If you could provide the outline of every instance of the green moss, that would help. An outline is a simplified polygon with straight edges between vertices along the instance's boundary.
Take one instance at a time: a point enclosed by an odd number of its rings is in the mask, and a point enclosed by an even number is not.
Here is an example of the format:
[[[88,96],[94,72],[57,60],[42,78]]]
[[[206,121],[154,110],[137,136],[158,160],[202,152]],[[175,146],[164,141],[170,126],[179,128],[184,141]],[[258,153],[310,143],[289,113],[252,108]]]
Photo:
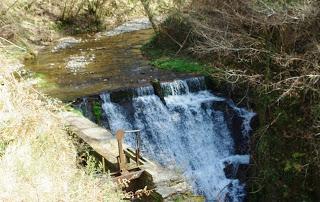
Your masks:
[[[37,79],[37,82],[36,86],[42,89],[53,89],[58,88],[57,84],[52,82],[49,82],[48,79],[46,75],[42,73],[35,73],[31,76],[36,79]]]
[[[101,121],[102,115],[103,110],[101,104],[99,102],[95,101],[93,103],[93,109],[92,107],[93,112],[93,116],[94,115],[97,122],[99,123]]]
[[[70,112],[72,112],[79,115],[83,115],[83,112],[81,110],[74,108],[70,106],[66,106],[65,109]]]
[[[177,72],[197,73],[202,74],[208,74],[208,68],[205,64],[201,62],[191,58],[184,54],[180,54],[178,57],[176,53],[179,49],[176,44],[169,40],[165,40],[160,38],[162,37],[158,34],[153,36],[150,41],[141,48],[144,55],[147,56],[150,61],[150,64],[160,69],[169,70]]]
[[[168,58],[170,59],[158,59],[154,61],[151,62],[151,64],[161,69],[170,70],[178,72],[179,72],[200,73],[205,72],[205,66],[201,64],[200,63],[185,59],[174,59]]]
[[[204,202],[205,200],[206,199],[202,196],[196,196],[191,194],[189,195],[185,195],[179,196],[173,199],[174,202]]]
[[[34,73],[33,76],[35,78],[42,79],[40,80],[45,80],[47,78],[45,74],[37,72],[38,73]]]

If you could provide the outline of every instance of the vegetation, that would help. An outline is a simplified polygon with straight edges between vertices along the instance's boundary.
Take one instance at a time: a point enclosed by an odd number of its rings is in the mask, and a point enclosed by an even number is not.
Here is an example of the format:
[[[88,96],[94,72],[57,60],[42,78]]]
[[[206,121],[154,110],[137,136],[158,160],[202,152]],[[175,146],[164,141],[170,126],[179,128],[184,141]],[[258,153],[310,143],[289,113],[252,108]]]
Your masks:
[[[149,63],[161,69],[169,70],[179,72],[199,73],[206,74],[213,69],[207,67],[203,62],[201,62],[195,58],[190,57],[187,55],[178,55],[177,53],[178,45],[171,41],[172,40],[166,41],[160,41],[161,35],[157,33],[150,41],[141,48],[142,52],[152,61]],[[171,18],[170,18],[165,21],[166,24]]]
[[[100,123],[102,116],[103,110],[101,106],[101,103],[100,103],[96,101],[94,101],[93,105],[93,109],[92,109],[94,117],[95,117],[97,123]]]
[[[161,69],[172,70],[172,71],[181,72],[188,72],[192,73],[192,72],[196,73],[203,72],[205,71],[203,66],[196,62],[189,61],[185,59],[158,59],[160,60],[156,60],[151,63],[152,64],[157,67]]]
[[[217,90],[229,89],[225,92],[241,105],[246,105],[259,113],[259,125],[252,138],[252,164],[248,184],[249,200],[254,201],[316,201],[320,200],[319,179],[320,175],[319,142],[320,67],[319,35],[320,5],[318,1],[253,1],[249,0],[237,1],[201,0],[194,1],[181,12],[174,13],[161,25],[159,33],[146,47],[152,51],[144,51],[157,67],[162,67],[159,58],[169,57],[171,61],[177,58],[189,57],[207,64],[211,70],[207,71],[215,82]],[[189,66],[181,67],[181,63],[176,63],[166,61],[164,67],[180,71],[189,71]]]
[[[61,8],[62,12],[59,14],[58,19],[59,20],[58,27],[66,31],[74,34],[78,33],[82,33],[95,32],[100,31],[104,29],[104,18],[107,13],[108,8],[110,8],[110,5],[107,5],[107,0],[72,0],[70,1],[65,1],[63,7]],[[114,3],[118,1],[113,1]]]
[[[259,126],[252,138],[252,166],[248,183],[249,199],[253,201],[320,201],[320,183],[320,135],[319,131],[320,125],[320,44],[320,5],[318,0],[303,1],[299,0],[226,0],[161,1],[149,0],[64,0],[60,1],[54,0],[7,0],[0,2],[0,167],[0,200],[9,201],[17,200],[22,201],[56,201],[60,200],[75,201],[120,201],[122,194],[109,180],[103,181],[91,174],[97,172],[97,163],[90,154],[86,156],[87,164],[85,169],[77,167],[76,160],[77,151],[69,136],[59,115],[64,109],[59,101],[48,98],[33,89],[31,80],[26,80],[20,76],[24,74],[20,61],[25,57],[30,58],[36,55],[37,47],[50,44],[62,33],[85,33],[98,31],[140,15],[145,11],[158,34],[143,51],[153,60],[152,64],[163,69],[201,73],[209,75],[215,80],[217,89],[230,89],[229,94],[242,105],[247,105],[259,113]],[[169,12],[170,17],[159,26],[156,17]],[[93,111],[97,119],[101,119],[101,109],[96,104]]]
[[[0,180],[0,199],[6,201],[23,200],[28,201],[32,201],[36,199],[42,201],[56,201],[60,200],[77,201],[85,200],[92,201],[120,201],[121,197],[121,193],[111,181],[102,181],[92,175],[87,175],[85,170],[92,170],[92,168],[80,169],[76,167],[76,150],[63,127],[64,123],[59,117],[58,113],[61,109],[59,101],[47,98],[40,94],[32,88],[29,82],[22,80],[18,81],[11,75],[2,75],[0,81],[1,85],[0,90],[1,94],[0,103],[0,141],[1,145],[0,168],[1,179]]]

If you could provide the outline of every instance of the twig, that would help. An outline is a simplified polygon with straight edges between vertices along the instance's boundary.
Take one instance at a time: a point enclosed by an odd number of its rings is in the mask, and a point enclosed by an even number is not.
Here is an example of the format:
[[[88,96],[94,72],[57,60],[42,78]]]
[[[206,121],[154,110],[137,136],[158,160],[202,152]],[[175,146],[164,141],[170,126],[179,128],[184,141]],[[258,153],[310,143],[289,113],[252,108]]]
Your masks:
[[[248,96],[249,86],[248,84],[247,86],[246,93],[245,94],[241,100],[237,103],[237,106],[242,103],[243,100]]]
[[[190,34],[191,34],[191,30],[190,30],[183,42],[179,49],[176,53],[175,55],[177,56],[180,52],[184,46],[188,39]]]
[[[257,190],[249,192],[250,194],[254,194],[259,192],[260,191],[264,188],[264,184],[262,187],[262,185],[258,183],[259,184],[259,188]]]
[[[19,46],[12,42],[2,37],[0,37],[0,39],[5,41],[10,44],[16,47],[21,50],[26,51],[28,50],[24,48]]]
[[[12,9],[17,2],[19,1],[17,0],[11,5],[10,5],[6,11],[3,11],[3,14],[2,12],[1,16],[6,14],[10,9],[11,11],[11,7]]]
[[[168,36],[172,41],[178,45],[180,46],[178,47],[182,47],[182,44],[175,40],[170,34],[163,30],[161,31]]]

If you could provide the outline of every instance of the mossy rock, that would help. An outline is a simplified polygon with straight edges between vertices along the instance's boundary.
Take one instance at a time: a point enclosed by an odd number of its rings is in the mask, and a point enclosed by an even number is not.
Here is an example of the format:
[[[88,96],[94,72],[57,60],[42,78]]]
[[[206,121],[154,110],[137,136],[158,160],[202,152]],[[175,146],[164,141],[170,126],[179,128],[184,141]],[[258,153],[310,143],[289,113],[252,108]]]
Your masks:
[[[171,201],[176,202],[205,202],[205,198],[204,196],[188,195],[181,195],[183,196],[178,196],[172,199],[174,200]]]
[[[162,88],[161,89],[161,84],[159,80],[155,79],[156,80],[152,80],[151,83],[154,89],[155,93],[160,99],[165,105],[165,101],[164,97],[165,95]]]
[[[102,116],[103,110],[100,102],[98,101],[94,101],[92,107],[93,105],[92,110],[93,114],[98,124],[99,123],[100,123]]]

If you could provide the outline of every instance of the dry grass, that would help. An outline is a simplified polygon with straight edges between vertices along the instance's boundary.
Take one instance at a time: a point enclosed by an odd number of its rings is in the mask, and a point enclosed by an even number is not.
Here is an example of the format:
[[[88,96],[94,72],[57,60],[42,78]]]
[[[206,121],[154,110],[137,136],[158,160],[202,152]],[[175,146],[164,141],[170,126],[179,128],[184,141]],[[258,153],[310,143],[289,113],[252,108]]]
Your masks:
[[[2,40],[5,39],[17,44],[22,47],[31,50],[33,49],[34,45],[42,45],[47,44],[52,41],[55,36],[55,32],[53,31],[54,23],[52,20],[53,14],[59,12],[58,7],[49,1],[45,1],[43,0],[39,1],[21,0],[7,0],[0,2],[0,35],[3,39],[0,39],[0,46],[4,46],[8,45],[8,41]],[[47,11],[50,10],[50,13]]]
[[[59,101],[48,98],[35,91],[32,87],[32,82],[27,81],[22,78],[16,79],[18,74],[16,71],[23,71],[20,60],[32,49],[37,45],[42,45],[51,41],[53,36],[57,35],[52,28],[54,23],[45,13],[47,8],[58,13],[57,6],[54,1],[7,0],[0,3],[0,103],[0,201],[121,201],[122,193],[108,178],[103,180],[87,174],[86,170],[77,168],[76,159],[77,155],[76,150],[64,128],[63,122],[56,113],[62,110],[62,105]],[[45,10],[42,6],[48,6]]]
[[[23,69],[20,60],[24,57],[28,50],[33,49],[35,45],[42,45],[51,41],[53,36],[57,35],[53,30],[53,19],[44,13],[49,9],[53,12],[58,13],[56,1],[5,0],[0,2],[0,101],[0,201],[120,201],[123,193],[108,179],[103,181],[87,174],[84,170],[77,168],[76,159],[76,150],[64,128],[64,124],[57,114],[62,108],[62,104],[58,101],[43,96],[32,88],[32,83],[21,78],[18,81],[12,73]]]
[[[76,168],[76,151],[63,127],[62,122],[56,113],[61,110],[59,102],[44,97],[38,93],[25,81],[18,82],[12,75],[1,74],[0,79],[0,143],[1,147],[0,158],[0,201],[113,201],[120,201],[121,194],[113,184],[108,180],[102,181],[87,174],[82,170]]]
[[[319,1],[278,1],[274,2],[263,0],[229,0],[225,1],[219,0],[201,0],[192,2],[191,6],[187,7],[186,11],[178,16],[183,21],[187,21],[189,26],[184,34],[175,34],[175,32],[181,33],[174,27],[165,28],[169,34],[178,39],[182,37],[182,40],[188,40],[187,47],[183,47],[198,57],[206,60],[210,62],[221,70],[222,74],[212,76],[226,77],[224,79],[236,84],[235,80],[246,81],[252,84],[264,86],[268,94],[271,91],[279,91],[281,94],[278,101],[287,96],[295,96],[298,91],[311,91],[319,94],[320,68],[320,36],[319,38],[320,6]]]

